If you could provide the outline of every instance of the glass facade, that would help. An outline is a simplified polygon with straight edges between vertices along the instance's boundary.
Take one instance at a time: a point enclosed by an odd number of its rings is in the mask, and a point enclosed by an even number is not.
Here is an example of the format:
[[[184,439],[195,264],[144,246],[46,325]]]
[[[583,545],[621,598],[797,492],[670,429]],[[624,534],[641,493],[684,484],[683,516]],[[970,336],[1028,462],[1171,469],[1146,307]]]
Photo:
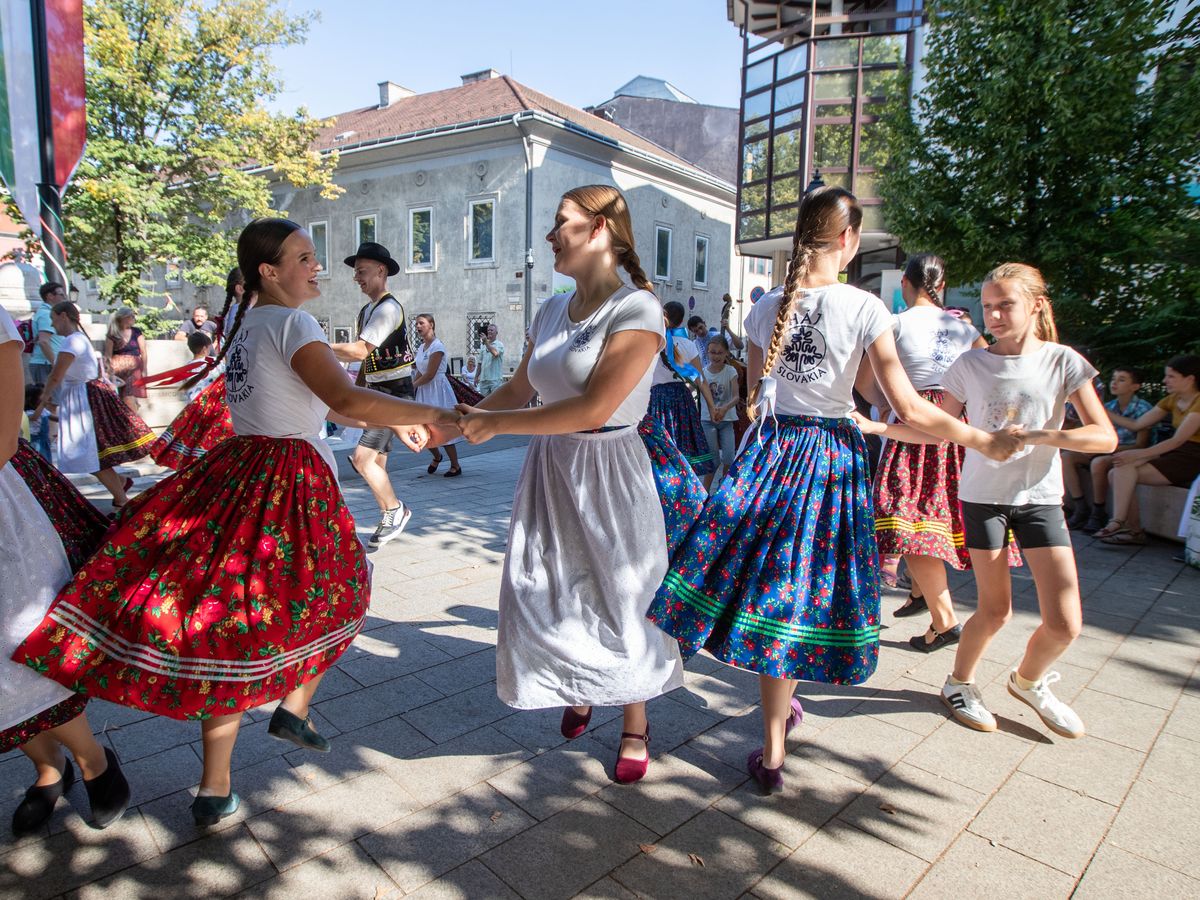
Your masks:
[[[886,161],[886,147],[875,127],[887,98],[903,85],[905,71],[913,66],[913,30],[923,22],[923,0],[845,0],[837,3],[817,1],[812,7],[816,15],[800,17],[786,35],[774,30],[766,41],[750,32],[745,35],[741,116],[738,243],[792,236],[799,199],[816,172],[826,184],[843,186],[855,193],[865,210],[864,231],[883,231],[876,173]]]

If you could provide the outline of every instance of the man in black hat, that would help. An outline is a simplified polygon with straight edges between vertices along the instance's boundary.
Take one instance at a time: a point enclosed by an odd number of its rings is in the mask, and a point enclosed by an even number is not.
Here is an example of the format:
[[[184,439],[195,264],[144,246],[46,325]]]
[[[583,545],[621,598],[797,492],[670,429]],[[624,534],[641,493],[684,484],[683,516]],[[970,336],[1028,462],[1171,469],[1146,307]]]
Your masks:
[[[354,342],[332,344],[331,349],[340,361],[361,363],[357,384],[411,401],[415,396],[412,380],[413,355],[408,339],[404,311],[399,302],[387,289],[387,278],[398,273],[399,265],[383,245],[373,242],[363,242],[354,255],[346,258],[344,263],[354,269],[354,280],[369,300],[360,310],[357,320],[358,339]],[[395,433],[388,428],[365,429],[351,460],[352,465],[368,484],[381,510],[381,520],[369,542],[370,548],[376,548],[399,536],[411,516],[411,510],[396,497],[386,470],[387,456]]]

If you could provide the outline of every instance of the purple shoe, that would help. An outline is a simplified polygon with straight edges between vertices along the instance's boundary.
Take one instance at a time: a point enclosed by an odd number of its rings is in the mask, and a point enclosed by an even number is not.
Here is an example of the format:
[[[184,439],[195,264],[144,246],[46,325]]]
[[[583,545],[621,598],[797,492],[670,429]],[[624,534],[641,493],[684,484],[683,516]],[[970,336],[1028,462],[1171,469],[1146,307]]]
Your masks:
[[[756,780],[765,793],[770,794],[780,792],[783,788],[782,765],[773,769],[763,766],[763,752],[761,748],[752,752],[749,756],[747,765],[749,774]]]
[[[804,714],[800,700],[794,697],[790,700],[790,707],[791,711],[785,723],[785,737],[796,727],[802,723]]]

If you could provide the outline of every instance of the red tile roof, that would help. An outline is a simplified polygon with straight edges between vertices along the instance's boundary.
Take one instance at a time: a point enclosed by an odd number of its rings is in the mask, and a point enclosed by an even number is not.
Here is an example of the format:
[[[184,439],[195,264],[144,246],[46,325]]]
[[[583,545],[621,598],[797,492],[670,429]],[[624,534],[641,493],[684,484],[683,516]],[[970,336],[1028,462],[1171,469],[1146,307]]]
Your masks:
[[[322,130],[314,143],[314,150],[342,149],[366,142],[384,140],[429,130],[508,116],[527,111],[541,112],[562,119],[608,140],[617,141],[703,175],[708,175],[687,161],[641,136],[521,84],[505,75],[448,89],[405,97],[384,108],[373,106],[338,114],[331,126]],[[334,136],[353,131],[349,137],[339,141]]]

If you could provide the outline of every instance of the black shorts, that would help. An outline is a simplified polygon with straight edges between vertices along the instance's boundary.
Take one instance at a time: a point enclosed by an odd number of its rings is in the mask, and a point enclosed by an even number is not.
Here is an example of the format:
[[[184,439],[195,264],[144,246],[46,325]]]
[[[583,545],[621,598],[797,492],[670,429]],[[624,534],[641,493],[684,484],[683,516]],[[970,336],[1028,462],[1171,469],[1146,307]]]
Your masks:
[[[358,445],[384,454],[389,453],[395,434],[390,428],[371,428],[364,430]],[[379,391],[394,397],[411,400],[415,399],[415,392],[411,377],[407,377],[384,382],[368,383],[364,385],[369,389]]]
[[[1071,547],[1071,542],[1062,507],[1058,504],[1045,505],[1033,504],[1015,506],[1011,505],[973,503],[965,501],[961,504],[967,549],[998,550],[1006,546],[1008,532],[1012,532],[1021,550],[1062,546]]]

